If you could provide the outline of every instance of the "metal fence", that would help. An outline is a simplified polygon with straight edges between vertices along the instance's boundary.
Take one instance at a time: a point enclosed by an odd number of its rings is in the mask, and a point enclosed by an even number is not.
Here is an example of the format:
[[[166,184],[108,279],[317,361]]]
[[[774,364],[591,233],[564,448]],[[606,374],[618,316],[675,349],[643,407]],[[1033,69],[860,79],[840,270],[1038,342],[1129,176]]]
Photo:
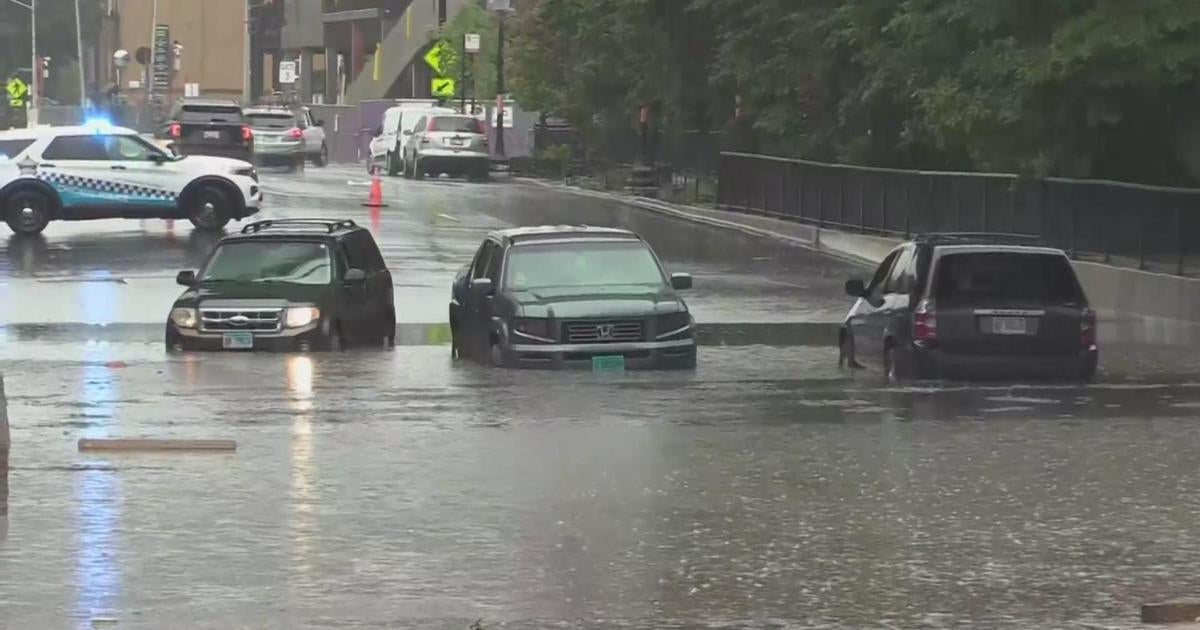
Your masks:
[[[1034,236],[1079,258],[1183,275],[1200,273],[1200,189],[1157,187],[1110,181],[1023,177],[1009,174],[931,172],[858,167],[725,151],[720,157],[718,208],[869,233],[900,236],[939,231],[993,232]]]

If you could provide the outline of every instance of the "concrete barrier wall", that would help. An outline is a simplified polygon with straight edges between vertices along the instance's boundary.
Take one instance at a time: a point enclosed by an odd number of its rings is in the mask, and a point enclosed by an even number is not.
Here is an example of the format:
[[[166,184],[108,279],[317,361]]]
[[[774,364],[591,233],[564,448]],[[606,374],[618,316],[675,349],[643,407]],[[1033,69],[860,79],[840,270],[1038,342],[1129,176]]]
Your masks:
[[[7,412],[7,407],[3,376],[0,374],[0,521],[3,521],[3,516],[7,514],[8,506],[8,486],[9,464],[9,454],[11,442]],[[3,527],[3,522],[0,522],[0,527]],[[5,538],[1,534],[0,539]]]
[[[1074,268],[1093,308],[1101,314],[1101,328],[1105,338],[1163,344],[1200,344],[1200,279],[1155,273],[1089,262],[1073,261]],[[902,240],[819,229],[814,247],[829,254],[875,266]]]

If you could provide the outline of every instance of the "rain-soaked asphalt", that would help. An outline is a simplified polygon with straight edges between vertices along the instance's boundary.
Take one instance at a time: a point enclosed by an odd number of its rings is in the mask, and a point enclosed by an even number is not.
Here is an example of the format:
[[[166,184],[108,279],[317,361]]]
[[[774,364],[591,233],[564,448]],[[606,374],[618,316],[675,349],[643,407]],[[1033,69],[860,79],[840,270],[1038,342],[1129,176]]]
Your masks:
[[[337,355],[164,355],[160,338],[176,270],[196,265],[211,244],[181,224],[110,222],[53,225],[39,242],[8,241],[0,261],[0,343],[13,437],[7,520],[0,515],[0,628],[465,628],[479,618],[484,628],[1073,627],[1083,621],[1130,628],[1142,601],[1200,593],[1200,548],[1195,525],[1200,506],[1200,388],[1193,348],[1120,344],[1108,326],[1100,382],[1092,386],[969,385],[886,388],[877,375],[839,373],[830,340],[845,306],[840,282],[859,269],[786,245],[516,183],[385,182],[388,207],[375,216],[358,204],[366,194],[359,168],[310,169],[303,175],[265,175],[270,216],[337,216],[372,225],[395,277],[401,345],[393,351],[355,351]],[[705,327],[697,372],[605,374],[500,371],[451,363],[443,325],[449,281],[489,228],[547,222],[627,226],[644,234],[672,270],[696,274],[689,302]],[[236,439],[236,455],[77,454],[79,437],[183,437]]]

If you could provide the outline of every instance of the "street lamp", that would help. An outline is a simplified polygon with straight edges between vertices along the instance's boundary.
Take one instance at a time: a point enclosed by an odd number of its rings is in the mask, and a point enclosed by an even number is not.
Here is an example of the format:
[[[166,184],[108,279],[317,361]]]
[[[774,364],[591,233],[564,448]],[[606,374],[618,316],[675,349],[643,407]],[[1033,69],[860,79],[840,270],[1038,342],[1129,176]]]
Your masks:
[[[505,17],[514,11],[509,0],[489,0],[489,8],[497,14],[498,28],[497,57],[497,105],[496,128],[496,157],[502,161],[506,159],[504,139],[504,95],[505,91],[504,76],[504,61]]]

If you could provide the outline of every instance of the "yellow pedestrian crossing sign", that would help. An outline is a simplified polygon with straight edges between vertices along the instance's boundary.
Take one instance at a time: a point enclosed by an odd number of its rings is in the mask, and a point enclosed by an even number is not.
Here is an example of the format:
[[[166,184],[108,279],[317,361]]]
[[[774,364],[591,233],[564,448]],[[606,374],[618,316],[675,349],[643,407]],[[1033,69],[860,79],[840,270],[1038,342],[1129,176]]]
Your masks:
[[[9,98],[9,104],[13,107],[23,107],[25,98],[28,93],[28,87],[19,77],[11,77],[6,84],[6,91]]]
[[[453,58],[454,52],[445,41],[438,40],[423,57],[425,61],[434,72],[439,75],[445,74],[445,70],[449,62]]]
[[[454,96],[456,92],[456,85],[454,79],[450,78],[439,77],[431,79],[431,93],[433,97],[450,98]]]

